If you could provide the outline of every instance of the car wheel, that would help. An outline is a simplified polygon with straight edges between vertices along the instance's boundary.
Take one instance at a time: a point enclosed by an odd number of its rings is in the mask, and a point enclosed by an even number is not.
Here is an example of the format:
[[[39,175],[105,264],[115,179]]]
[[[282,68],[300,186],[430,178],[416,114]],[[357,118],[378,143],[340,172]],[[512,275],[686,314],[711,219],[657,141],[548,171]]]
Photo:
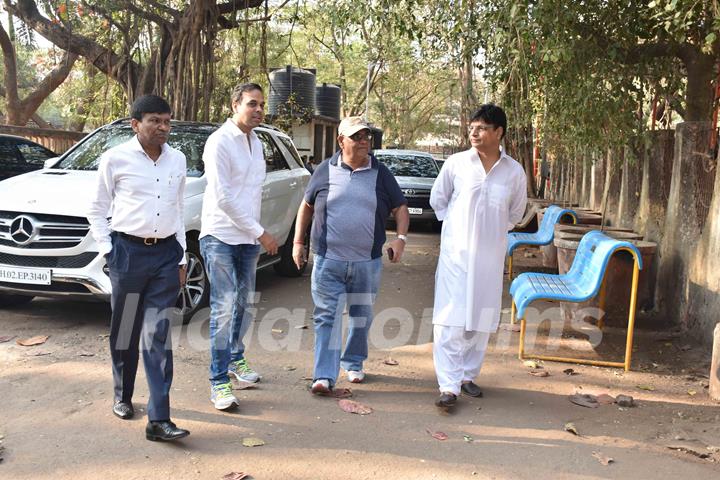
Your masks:
[[[185,323],[189,322],[193,315],[208,304],[209,292],[209,284],[197,241],[188,238],[186,254],[187,264],[187,278],[186,283],[180,290],[176,306],[180,309],[181,314]]]
[[[26,304],[30,302],[35,296],[16,295],[4,294],[0,294],[0,307],[12,307]]]
[[[280,248],[280,261],[274,264],[273,266],[277,274],[289,277],[298,277],[302,275],[307,267],[307,262],[299,270],[293,261],[292,254],[295,226],[294,222],[284,245]],[[304,237],[304,247],[308,253],[310,241],[310,227],[309,225]]]

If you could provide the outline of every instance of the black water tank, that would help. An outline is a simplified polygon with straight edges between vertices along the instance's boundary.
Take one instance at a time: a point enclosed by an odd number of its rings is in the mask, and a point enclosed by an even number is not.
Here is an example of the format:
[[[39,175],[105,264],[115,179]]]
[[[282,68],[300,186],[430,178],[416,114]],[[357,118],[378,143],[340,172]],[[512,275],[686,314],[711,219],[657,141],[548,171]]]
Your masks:
[[[331,84],[323,83],[322,86],[316,87],[315,108],[316,115],[322,115],[336,119],[340,119],[341,94],[341,90],[339,86]]]
[[[293,67],[288,65],[285,69],[274,69],[269,75],[270,85],[270,91],[268,99],[268,110],[271,115],[285,114],[289,113],[287,103],[292,95],[294,98],[293,106],[301,110],[292,112],[313,115],[315,108],[315,91],[316,79],[314,71]]]

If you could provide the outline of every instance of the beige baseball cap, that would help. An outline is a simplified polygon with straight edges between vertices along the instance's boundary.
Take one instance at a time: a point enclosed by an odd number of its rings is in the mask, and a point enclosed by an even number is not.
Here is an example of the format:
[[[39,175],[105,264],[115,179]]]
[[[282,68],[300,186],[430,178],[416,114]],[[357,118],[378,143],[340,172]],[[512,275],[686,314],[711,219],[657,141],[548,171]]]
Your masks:
[[[370,130],[370,128],[362,117],[358,116],[350,116],[352,117],[347,117],[342,120],[338,128],[338,134],[343,136],[348,137],[362,130]]]

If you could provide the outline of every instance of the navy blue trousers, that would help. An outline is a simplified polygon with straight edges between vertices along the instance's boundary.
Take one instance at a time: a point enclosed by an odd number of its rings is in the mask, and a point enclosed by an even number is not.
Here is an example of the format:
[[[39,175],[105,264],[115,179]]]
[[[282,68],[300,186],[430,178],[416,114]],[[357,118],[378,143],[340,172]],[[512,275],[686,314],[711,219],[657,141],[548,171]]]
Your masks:
[[[175,240],[149,246],[127,240],[113,232],[112,236],[113,250],[106,256],[112,288],[111,304],[112,308],[110,341],[115,401],[131,402],[139,359],[139,345],[142,337],[143,360],[150,393],[147,407],[148,421],[170,420],[169,395],[173,374],[173,363],[172,348],[169,336],[170,326],[170,309],[175,306],[180,287],[178,263],[183,253],[181,245]]]

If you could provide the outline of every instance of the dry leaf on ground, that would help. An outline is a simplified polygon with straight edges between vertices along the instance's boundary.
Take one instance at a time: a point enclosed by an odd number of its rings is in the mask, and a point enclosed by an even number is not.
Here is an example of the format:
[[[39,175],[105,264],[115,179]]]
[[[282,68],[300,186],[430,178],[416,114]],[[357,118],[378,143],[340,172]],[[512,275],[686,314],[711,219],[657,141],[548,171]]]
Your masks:
[[[0,336],[0,343],[4,343],[9,341],[16,337],[14,336]]]
[[[367,415],[373,412],[372,408],[358,402],[352,400],[344,399],[338,400],[338,404],[342,410],[348,413],[363,415]]]
[[[538,369],[543,367],[539,365],[537,361],[531,360],[528,360],[524,361],[524,366],[534,369]]]
[[[427,433],[431,435],[434,438],[441,441],[447,440],[449,438],[447,434],[445,433],[440,431],[434,432],[429,429],[426,429]]]
[[[298,368],[296,367],[291,365],[287,365],[282,368],[286,371],[294,371]]]
[[[597,402],[602,405],[609,405],[615,403],[616,399],[612,396],[608,394],[601,394],[596,397]]]
[[[639,389],[649,391],[654,391],[655,389],[655,387],[651,385],[637,385],[636,387]]]
[[[563,369],[563,373],[570,376],[575,375],[579,375],[579,373],[574,370],[575,369],[569,368],[564,370]]]
[[[698,393],[694,390],[688,390],[687,393],[690,396],[694,396]]]
[[[472,442],[473,442],[474,438],[468,435],[464,435],[463,437],[464,441],[469,443]]]
[[[538,377],[546,377],[550,376],[549,372],[548,372],[545,370],[534,370],[529,372],[527,372],[531,375]]]
[[[399,365],[399,362],[392,358],[393,357],[388,357],[382,362],[386,365],[395,366]]]
[[[16,344],[23,346],[33,346],[42,344],[46,342],[49,336],[38,335],[40,336],[36,336],[26,339],[20,339],[16,340]]]
[[[597,408],[599,405],[597,399],[594,395],[586,394],[577,394],[568,396],[568,400],[574,404],[585,407],[590,408]]]
[[[252,447],[261,446],[265,445],[265,442],[261,439],[253,437],[247,437],[242,439],[242,445],[246,447]]]
[[[685,453],[695,456],[699,458],[706,459],[710,457],[710,454],[706,452],[698,445],[696,445],[692,442],[684,442],[680,443],[668,445],[667,446],[668,449],[674,450]]]
[[[605,455],[600,452],[596,451],[592,451],[592,456],[596,458],[602,465],[607,466],[611,463],[613,463],[614,459]]]
[[[564,430],[573,434],[577,436],[581,436],[580,435],[574,423],[570,422],[569,422],[564,425]]]
[[[230,472],[222,477],[222,480],[241,480],[245,479],[249,477],[249,474],[242,472]]]

